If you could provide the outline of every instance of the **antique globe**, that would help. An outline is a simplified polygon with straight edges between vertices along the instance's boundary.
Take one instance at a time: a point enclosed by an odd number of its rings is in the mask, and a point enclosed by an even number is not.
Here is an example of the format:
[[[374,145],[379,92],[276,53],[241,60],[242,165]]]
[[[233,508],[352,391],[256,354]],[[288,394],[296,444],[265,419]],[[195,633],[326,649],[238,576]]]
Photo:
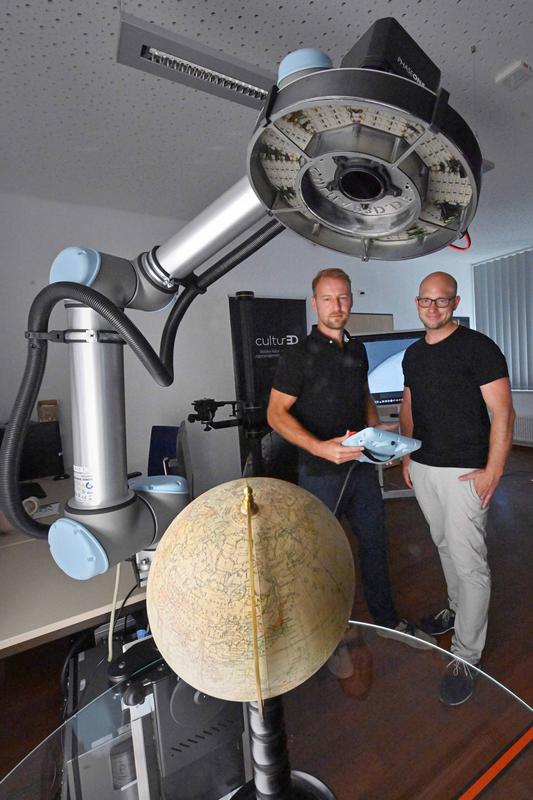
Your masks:
[[[150,571],[147,589],[147,608],[152,633],[163,658],[182,679],[205,694],[224,699],[243,702],[277,697],[302,683],[323,665],[343,636],[350,615],[355,585],[352,553],[344,531],[335,516],[312,494],[288,482],[267,478],[251,478],[232,481],[211,489],[188,505],[171,524],[159,544]]]

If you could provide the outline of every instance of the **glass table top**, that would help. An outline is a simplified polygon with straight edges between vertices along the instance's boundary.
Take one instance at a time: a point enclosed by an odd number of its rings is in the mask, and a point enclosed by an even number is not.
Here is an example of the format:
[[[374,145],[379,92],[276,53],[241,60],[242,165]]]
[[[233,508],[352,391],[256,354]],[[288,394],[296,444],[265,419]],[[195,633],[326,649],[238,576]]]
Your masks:
[[[338,657],[330,661],[302,685],[282,697],[290,767],[322,781],[337,800],[469,800],[477,798],[524,800],[531,795],[533,767],[531,753],[531,707],[496,681],[480,671],[471,699],[456,707],[445,706],[439,699],[439,684],[451,655],[439,648],[369,624],[352,623]],[[100,682],[107,685],[105,653],[99,652],[78,665],[77,694],[70,702],[70,715],[62,725],[0,782],[0,800],[217,800],[229,796],[251,777],[245,706],[206,697],[175,676],[161,659],[153,656],[126,681],[99,693],[89,702]]]

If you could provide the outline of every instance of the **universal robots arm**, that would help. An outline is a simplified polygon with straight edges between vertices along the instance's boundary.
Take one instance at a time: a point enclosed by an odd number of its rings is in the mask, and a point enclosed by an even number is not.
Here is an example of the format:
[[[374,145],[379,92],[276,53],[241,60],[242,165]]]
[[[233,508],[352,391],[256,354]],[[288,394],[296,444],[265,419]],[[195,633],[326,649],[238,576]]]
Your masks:
[[[24,377],[3,442],[0,469],[1,504],[14,526],[31,536],[48,539],[53,558],[65,573],[76,579],[89,579],[141,550],[154,546],[183,505],[183,493],[178,479],[170,475],[127,481],[123,347],[129,345],[160,386],[169,386],[173,381],[173,346],[179,324],[192,299],[284,229],[269,216],[244,178],[171,240],[132,261],[88,249],[69,247],[59,254],[51,267],[51,282],[33,301],[28,318],[28,354]],[[48,341],[65,342],[69,351],[73,449],[74,496],[68,502],[63,516],[49,527],[30,519],[19,502],[18,475],[22,444],[45,369]],[[175,300],[162,334],[159,357],[124,312],[125,307],[151,311],[163,308]],[[65,300],[67,323],[66,331],[48,331],[48,321],[55,304]],[[193,271],[225,248],[229,252],[198,276]]]

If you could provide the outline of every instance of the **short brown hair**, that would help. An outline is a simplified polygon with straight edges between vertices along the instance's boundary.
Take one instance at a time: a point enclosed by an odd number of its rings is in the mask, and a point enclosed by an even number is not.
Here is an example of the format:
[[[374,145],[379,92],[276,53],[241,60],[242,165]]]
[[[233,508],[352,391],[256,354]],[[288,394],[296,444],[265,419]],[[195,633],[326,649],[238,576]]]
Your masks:
[[[344,280],[348,285],[350,293],[352,292],[351,283],[351,279],[345,271],[339,268],[325,268],[317,273],[312,282],[312,289],[313,295],[315,295],[318,282],[323,278],[335,278]]]

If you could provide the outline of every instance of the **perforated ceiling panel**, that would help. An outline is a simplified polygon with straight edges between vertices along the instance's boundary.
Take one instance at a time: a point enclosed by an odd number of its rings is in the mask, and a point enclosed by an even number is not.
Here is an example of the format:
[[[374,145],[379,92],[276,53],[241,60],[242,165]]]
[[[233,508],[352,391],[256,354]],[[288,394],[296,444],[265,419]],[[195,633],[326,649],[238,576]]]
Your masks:
[[[533,3],[529,0],[503,3],[498,0],[357,0],[246,0],[125,0],[121,4],[108,0],[4,0],[0,12],[0,101],[1,190],[182,218],[190,218],[245,173],[245,151],[257,112],[116,63],[120,10],[274,72],[285,53],[302,46],[319,47],[328,53],[336,65],[368,26],[380,17],[395,16],[442,71],[442,85],[451,92],[450,102],[478,134],[484,156],[497,164],[486,180],[480,211],[498,216],[519,193],[521,210],[533,178],[533,81],[510,93],[493,82],[498,71],[515,59],[533,60]]]

